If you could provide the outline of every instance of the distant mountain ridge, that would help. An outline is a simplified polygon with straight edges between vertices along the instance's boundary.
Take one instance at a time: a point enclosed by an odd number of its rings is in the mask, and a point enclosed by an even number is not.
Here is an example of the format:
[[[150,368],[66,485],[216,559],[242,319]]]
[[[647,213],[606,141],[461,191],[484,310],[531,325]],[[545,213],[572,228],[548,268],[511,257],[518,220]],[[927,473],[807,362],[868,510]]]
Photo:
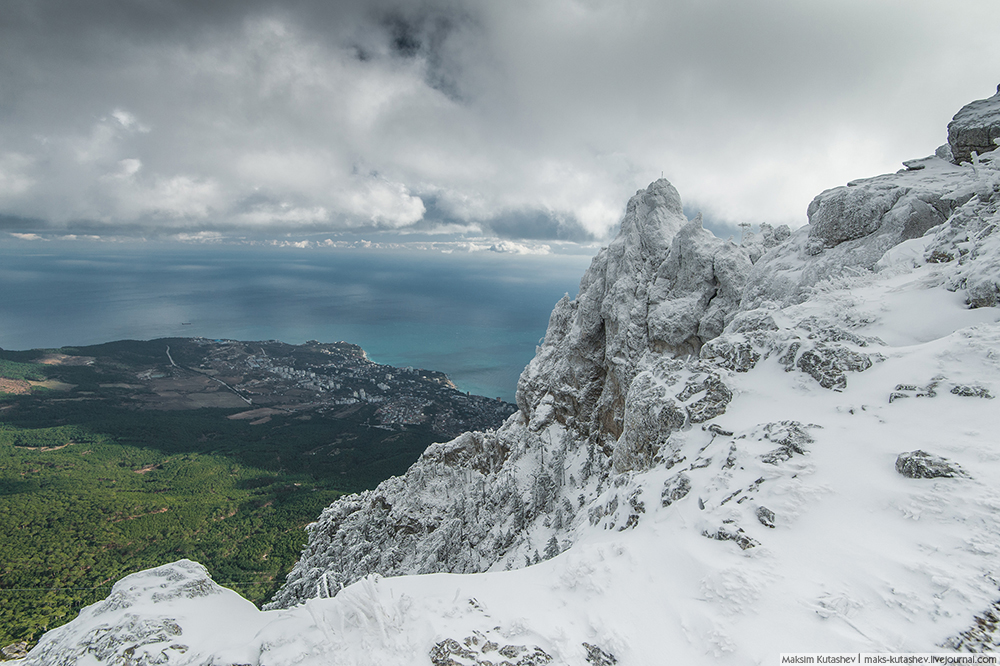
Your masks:
[[[677,189],[661,178],[631,198],[617,238],[594,258],[576,297],[555,305],[544,341],[518,381],[518,411],[495,431],[468,433],[429,448],[406,474],[332,504],[310,528],[310,544],[265,613],[242,608],[245,619],[224,638],[200,637],[209,598],[220,605],[223,594],[190,562],[123,579],[107,602],[87,608],[78,620],[46,635],[24,664],[71,663],[86,653],[107,664],[129,651],[135,663],[408,664],[520,664],[774,663],[778,652],[981,651],[999,647],[995,602],[1000,596],[1000,454],[994,398],[1000,386],[1000,162],[979,150],[959,165],[966,143],[954,143],[894,174],[861,180],[822,193],[809,205],[809,225],[795,231],[766,227],[739,246],[718,239],[684,216]],[[1000,126],[999,96],[957,113],[958,138]],[[413,577],[438,572],[483,575]]]

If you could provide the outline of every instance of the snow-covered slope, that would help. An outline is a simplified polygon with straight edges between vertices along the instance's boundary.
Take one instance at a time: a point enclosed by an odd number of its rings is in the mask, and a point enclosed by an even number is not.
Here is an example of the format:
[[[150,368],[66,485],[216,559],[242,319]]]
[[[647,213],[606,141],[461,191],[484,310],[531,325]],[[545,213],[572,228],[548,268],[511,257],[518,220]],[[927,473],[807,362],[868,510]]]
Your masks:
[[[544,342],[518,383],[518,413],[496,432],[473,433],[430,447],[405,475],[331,505],[311,527],[309,545],[268,610],[261,611],[210,582],[198,564],[182,562],[122,579],[109,598],[45,637],[23,663],[248,664],[546,664],[777,663],[778,652],[983,650],[1000,646],[1000,411],[994,398],[1000,391],[1000,172],[989,154],[959,166],[942,149],[934,157],[908,162],[906,170],[823,192],[809,208],[810,224],[794,233],[769,228],[737,248],[684,218],[676,189],[660,179],[631,199],[618,237],[592,261],[577,298],[556,304]]]

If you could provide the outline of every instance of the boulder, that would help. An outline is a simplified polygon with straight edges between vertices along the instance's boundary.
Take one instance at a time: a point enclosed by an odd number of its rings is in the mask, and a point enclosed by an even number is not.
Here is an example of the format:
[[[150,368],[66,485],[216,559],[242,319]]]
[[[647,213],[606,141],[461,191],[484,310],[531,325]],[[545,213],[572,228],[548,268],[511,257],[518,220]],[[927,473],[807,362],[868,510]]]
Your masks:
[[[971,152],[981,155],[997,148],[997,140],[1000,136],[1000,85],[996,93],[988,98],[972,102],[960,109],[948,126],[948,142],[955,164],[972,161]]]
[[[897,458],[895,465],[897,472],[906,477],[915,479],[924,478],[950,478],[967,476],[958,466],[944,458],[919,450],[901,453]]]

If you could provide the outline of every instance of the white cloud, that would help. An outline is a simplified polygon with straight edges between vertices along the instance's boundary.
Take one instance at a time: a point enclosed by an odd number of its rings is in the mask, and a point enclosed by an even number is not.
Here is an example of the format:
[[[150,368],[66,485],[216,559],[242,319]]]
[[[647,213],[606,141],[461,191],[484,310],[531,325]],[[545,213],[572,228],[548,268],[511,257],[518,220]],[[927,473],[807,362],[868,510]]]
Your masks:
[[[0,204],[11,198],[25,194],[33,186],[35,181],[29,174],[34,161],[31,157],[16,153],[2,153],[0,157]]]
[[[391,228],[399,228],[421,220],[426,209],[421,199],[410,194],[407,187],[403,184],[374,179],[358,180],[355,186],[341,195],[343,210],[355,219],[368,221],[376,225]]]
[[[901,12],[895,4],[846,0],[812,3],[789,0],[735,3],[644,0],[469,3],[458,0],[421,0],[411,3],[365,2],[225,5],[206,15],[167,0],[172,12],[162,25],[124,15],[112,22],[63,5],[88,30],[60,31],[58,22],[9,20],[0,30],[0,57],[13,64],[0,78],[12,101],[0,124],[0,215],[39,219],[69,231],[77,222],[143,229],[285,229],[504,230],[505,235],[538,238],[604,236],[617,221],[630,194],[663,174],[676,185],[688,206],[724,221],[804,223],[806,205],[817,192],[861,176],[894,170],[902,160],[929,154],[945,139],[945,125],[961,104],[991,94],[1000,47],[997,40],[969,38],[953,7],[928,0],[913,0]],[[969,0],[963,11],[985,25],[1000,23],[1000,6],[990,0]]]
[[[138,122],[135,116],[131,113],[122,109],[116,109],[112,111],[112,117],[124,128],[128,130],[132,130],[143,133],[149,132],[151,129]]]

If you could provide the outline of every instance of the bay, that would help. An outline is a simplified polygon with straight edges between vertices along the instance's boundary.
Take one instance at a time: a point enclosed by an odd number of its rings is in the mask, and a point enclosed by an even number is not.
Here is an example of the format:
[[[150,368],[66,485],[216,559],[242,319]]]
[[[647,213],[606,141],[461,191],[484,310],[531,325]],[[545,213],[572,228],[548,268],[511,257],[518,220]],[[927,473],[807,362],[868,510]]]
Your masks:
[[[329,342],[342,340],[362,346],[375,362],[445,371],[461,390],[513,401],[518,376],[544,335],[551,308],[566,292],[573,298],[591,257],[579,255],[511,255],[486,252],[446,254],[422,250],[312,248],[308,249],[224,245],[63,243],[24,243],[0,246],[0,348],[23,349],[93,344],[121,339],[147,339],[178,336],[256,340],[277,339],[297,345],[311,339]]]

